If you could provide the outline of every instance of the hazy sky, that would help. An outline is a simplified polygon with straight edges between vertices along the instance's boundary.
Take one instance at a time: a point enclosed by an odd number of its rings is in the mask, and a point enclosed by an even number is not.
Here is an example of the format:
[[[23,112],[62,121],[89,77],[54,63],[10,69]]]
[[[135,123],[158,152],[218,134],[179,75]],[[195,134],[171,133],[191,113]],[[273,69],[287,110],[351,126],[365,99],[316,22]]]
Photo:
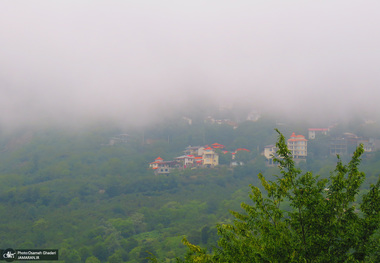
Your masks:
[[[269,109],[289,114],[312,114],[313,118],[348,114],[361,109],[367,113],[380,113],[380,1],[326,1],[255,1],[179,1],[126,1],[36,1],[0,0],[0,124],[79,122],[105,117],[112,117],[124,122],[140,119],[151,120],[170,109],[189,107],[189,101],[194,102],[193,107],[199,107],[198,98],[204,98],[201,103],[227,102],[249,103],[253,108],[264,111]]]

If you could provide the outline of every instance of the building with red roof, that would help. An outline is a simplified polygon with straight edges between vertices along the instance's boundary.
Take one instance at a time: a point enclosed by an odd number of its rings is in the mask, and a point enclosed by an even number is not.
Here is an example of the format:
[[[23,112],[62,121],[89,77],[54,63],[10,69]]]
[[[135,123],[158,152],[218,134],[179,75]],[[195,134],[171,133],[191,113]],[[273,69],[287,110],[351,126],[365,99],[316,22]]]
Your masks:
[[[175,166],[176,162],[174,161],[165,161],[160,157],[159,157],[155,159],[155,161],[150,163],[149,165],[154,171],[155,169],[155,174],[169,174],[172,167],[173,168]]]
[[[160,166],[158,165],[163,162],[163,159],[160,157],[159,157],[155,159],[155,161],[150,163],[149,165],[152,169],[156,169]]]
[[[301,135],[297,135],[293,132],[290,138],[290,139],[287,140],[287,145],[289,150],[290,150],[293,157],[296,161],[302,160],[306,160],[307,154],[307,139],[305,139],[305,136]]]
[[[225,146],[221,144],[217,143],[213,143],[215,144],[212,144],[212,147],[215,149],[221,149],[225,148]]]
[[[239,148],[235,150],[237,151],[235,152],[242,151],[250,152],[250,150],[243,148]]]
[[[214,167],[218,165],[219,163],[219,155],[210,147],[209,147],[205,149],[204,150],[202,157],[203,162],[202,163],[204,167]]]

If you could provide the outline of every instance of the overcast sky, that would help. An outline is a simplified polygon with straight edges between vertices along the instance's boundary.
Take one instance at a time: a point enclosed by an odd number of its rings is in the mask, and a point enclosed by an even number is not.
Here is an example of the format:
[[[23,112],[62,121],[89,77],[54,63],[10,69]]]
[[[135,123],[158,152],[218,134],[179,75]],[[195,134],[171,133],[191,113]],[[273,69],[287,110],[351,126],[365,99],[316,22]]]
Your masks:
[[[177,109],[193,101],[194,107],[198,106],[197,98],[205,98],[202,103],[229,102],[248,103],[255,109],[263,111],[270,110],[290,114],[309,114],[316,118],[346,115],[360,110],[366,113],[380,113],[380,1],[322,1],[255,1],[179,1],[126,1],[36,1],[0,0],[0,124],[79,122],[106,117],[116,118],[122,122],[134,120],[150,120],[169,109]]]

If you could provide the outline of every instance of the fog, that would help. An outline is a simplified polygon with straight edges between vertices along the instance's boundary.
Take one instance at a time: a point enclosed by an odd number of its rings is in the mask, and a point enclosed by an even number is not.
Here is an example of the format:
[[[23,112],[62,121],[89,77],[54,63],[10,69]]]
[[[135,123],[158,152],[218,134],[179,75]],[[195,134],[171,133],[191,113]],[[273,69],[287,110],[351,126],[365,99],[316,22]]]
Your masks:
[[[111,119],[124,123],[151,123],[172,112],[216,105],[248,105],[256,110],[318,120],[346,117],[359,112],[364,115],[375,116],[380,113],[379,95],[380,69],[380,33],[379,1],[140,1],[13,1],[0,1],[0,124],[4,127],[14,127],[31,124],[80,124],[102,119]]]

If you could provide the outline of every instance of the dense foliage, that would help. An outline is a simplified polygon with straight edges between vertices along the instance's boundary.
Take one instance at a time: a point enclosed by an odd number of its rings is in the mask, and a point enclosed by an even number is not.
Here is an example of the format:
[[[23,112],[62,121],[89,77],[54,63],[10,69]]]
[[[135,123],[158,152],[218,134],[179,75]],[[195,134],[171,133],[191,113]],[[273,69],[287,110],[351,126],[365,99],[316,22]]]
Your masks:
[[[257,186],[251,186],[252,190],[250,197],[253,204],[241,204],[246,213],[232,212],[236,219],[233,224],[222,224],[218,226],[218,233],[220,237],[217,248],[211,254],[184,239],[184,243],[189,247],[190,251],[183,262],[364,262],[379,262],[380,241],[379,237],[380,219],[380,180],[364,195],[361,202],[357,205],[356,201],[359,189],[365,178],[365,174],[359,171],[360,158],[364,151],[362,145],[355,151],[350,162],[345,166],[339,158],[335,170],[329,179],[321,179],[310,172],[303,173],[296,167],[283,135],[279,132],[278,148],[276,161],[282,174],[272,181],[267,181],[260,173],[259,178],[268,195],[264,196],[262,191]],[[284,209],[283,202],[288,202],[289,206]]]
[[[260,153],[264,146],[275,142],[276,134],[273,129],[277,122],[270,118],[263,118],[255,122],[241,122],[237,128],[224,124],[220,125],[194,121],[192,125],[177,120],[153,125],[142,129],[132,128],[124,129],[108,124],[78,130],[50,129],[24,129],[8,133],[0,131],[0,236],[0,248],[22,248],[27,249],[58,248],[60,261],[69,263],[82,262],[146,262],[150,251],[162,262],[175,262],[175,257],[186,253],[186,247],[180,242],[184,235],[192,244],[199,245],[208,250],[217,245],[218,235],[215,224],[232,224],[233,216],[229,215],[228,210],[239,210],[241,202],[248,202],[249,183],[256,186],[261,184],[256,175],[261,172],[267,179],[273,178],[276,167],[265,167],[265,159]],[[229,157],[225,156],[223,165],[213,169],[200,169],[177,171],[167,176],[157,176],[147,167],[158,155],[167,160],[183,154],[184,148],[190,145],[204,145],[216,142],[226,145],[227,149],[246,148],[251,152],[236,157],[245,164],[229,168]],[[334,157],[326,156],[322,147],[310,147],[312,158],[296,166],[320,174],[322,178],[327,178],[334,163]],[[380,153],[374,153],[363,158],[363,169],[368,177],[359,190],[359,199],[370,191],[369,184],[377,181],[380,164]],[[293,130],[304,135],[308,124],[297,125],[289,124],[280,128],[289,135]],[[129,133],[128,142],[111,145],[109,138],[125,133]],[[284,201],[281,206],[287,208],[290,202]]]

